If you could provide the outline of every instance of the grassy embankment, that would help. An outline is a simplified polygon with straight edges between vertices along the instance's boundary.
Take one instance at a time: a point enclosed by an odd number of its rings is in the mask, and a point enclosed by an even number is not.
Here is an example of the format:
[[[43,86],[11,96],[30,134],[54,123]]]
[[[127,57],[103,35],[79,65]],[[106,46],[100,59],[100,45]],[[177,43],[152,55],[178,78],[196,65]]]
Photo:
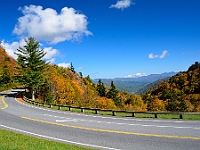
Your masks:
[[[10,131],[0,129],[0,150],[48,150],[46,149],[51,150],[92,150],[89,148],[81,147],[67,144],[56,142],[39,138],[24,135]]]
[[[177,114],[158,114],[157,117],[161,119],[178,119],[181,117]],[[200,120],[200,116],[199,114],[197,115],[198,114],[195,115],[183,114],[183,119],[186,120]],[[135,113],[135,117],[138,118],[154,118],[154,114],[137,113]],[[130,117],[133,115],[130,113],[117,112],[116,115],[116,116],[123,117]],[[101,115],[107,115],[111,116],[112,115],[112,111],[98,111],[98,114]],[[71,110],[72,112],[81,113],[81,109],[75,108],[71,108]],[[95,114],[94,110],[84,110],[84,113],[89,114]],[[69,111],[69,108],[67,107],[61,107],[60,109],[63,111]],[[37,105],[40,107],[44,107],[49,108],[49,105],[47,104],[44,105],[42,104]],[[58,110],[58,106],[54,106],[53,104],[52,109]]]
[[[157,114],[158,118],[165,119],[179,119],[180,116],[176,114]],[[185,114],[184,116],[183,114],[183,119],[186,120],[200,120],[200,115],[191,115]],[[154,118],[154,114],[149,114],[135,113],[135,117],[138,118]],[[132,114],[130,113],[116,113],[116,116],[125,117],[131,117]],[[110,111],[99,111],[99,115],[112,115],[112,112]],[[94,114],[94,111],[92,110],[85,110],[84,113],[89,114]],[[81,111],[80,109],[74,108],[73,107],[72,112],[75,112],[80,113]],[[65,107],[61,108],[61,110],[66,111],[68,111],[68,107]],[[58,106],[53,106],[52,109],[58,109]],[[48,105],[44,106],[47,107],[48,107]]]

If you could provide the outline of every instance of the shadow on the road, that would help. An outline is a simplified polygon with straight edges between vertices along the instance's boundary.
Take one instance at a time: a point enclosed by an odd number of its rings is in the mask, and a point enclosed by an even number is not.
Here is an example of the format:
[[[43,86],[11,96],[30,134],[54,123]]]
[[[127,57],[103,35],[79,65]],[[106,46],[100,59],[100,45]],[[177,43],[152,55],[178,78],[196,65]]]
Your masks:
[[[9,91],[0,93],[0,96],[13,97],[11,98],[19,97],[17,96],[21,94],[18,94],[24,91],[24,88],[21,88],[17,89],[13,89]]]
[[[15,98],[17,94],[17,92],[15,93],[0,93],[0,96],[3,96]]]

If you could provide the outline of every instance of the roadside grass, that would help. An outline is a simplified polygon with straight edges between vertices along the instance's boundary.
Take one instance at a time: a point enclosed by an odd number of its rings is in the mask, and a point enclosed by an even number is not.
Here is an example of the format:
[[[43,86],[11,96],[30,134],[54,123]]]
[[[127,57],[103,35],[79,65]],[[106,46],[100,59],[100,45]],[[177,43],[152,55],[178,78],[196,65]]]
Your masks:
[[[183,119],[192,120],[200,120],[200,115],[183,115]]]
[[[180,116],[176,114],[158,114],[157,117],[161,119],[180,119]],[[183,120],[200,120],[200,115],[189,115],[185,114],[185,116],[183,113]],[[146,114],[136,113],[135,116],[137,118],[155,118],[154,115],[155,114]]]
[[[161,119],[180,119],[180,116],[177,114],[158,114],[157,117]],[[186,120],[200,120],[200,115],[190,115],[186,114],[184,115],[183,113],[183,119]],[[155,118],[154,114],[147,114],[139,113],[135,113],[135,117],[138,118]],[[133,114],[129,113],[115,112],[116,116],[123,117],[132,117],[132,115]],[[98,114],[101,115],[105,115],[112,116],[112,112],[110,111],[98,111]],[[84,110],[84,113],[89,114],[95,114],[94,110]],[[81,109],[73,108],[71,112],[75,112],[79,113],[82,111],[80,110]],[[65,111],[69,111],[68,108],[62,108],[61,110]],[[57,110],[57,107],[56,108]]]
[[[39,138],[29,136],[17,133],[10,131],[0,129],[0,150],[48,150],[46,149],[51,150],[91,150],[93,149],[83,147],[66,144],[52,141]]]

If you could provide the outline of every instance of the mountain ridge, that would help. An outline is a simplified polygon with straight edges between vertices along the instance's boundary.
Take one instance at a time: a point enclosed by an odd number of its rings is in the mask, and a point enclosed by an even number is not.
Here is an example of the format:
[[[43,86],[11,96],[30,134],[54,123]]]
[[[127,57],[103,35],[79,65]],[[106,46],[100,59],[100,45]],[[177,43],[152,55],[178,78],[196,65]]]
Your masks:
[[[151,74],[146,76],[130,78],[118,78],[108,79],[104,78],[100,80],[105,84],[105,86],[109,88],[110,86],[110,82],[113,81],[117,89],[122,92],[126,92],[131,93],[129,94],[135,93],[146,86],[158,80],[170,77],[178,73],[173,71],[171,72],[166,72],[159,74]],[[96,83],[97,83],[99,79],[93,79],[93,82]]]

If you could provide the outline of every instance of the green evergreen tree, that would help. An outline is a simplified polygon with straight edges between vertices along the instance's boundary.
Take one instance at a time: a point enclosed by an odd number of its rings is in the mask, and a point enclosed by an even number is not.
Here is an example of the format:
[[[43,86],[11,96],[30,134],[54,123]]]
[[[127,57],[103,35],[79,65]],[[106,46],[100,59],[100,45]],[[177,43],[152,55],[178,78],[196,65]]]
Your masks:
[[[117,97],[118,92],[119,92],[116,88],[113,81],[111,81],[111,85],[109,91],[106,95],[107,98],[111,98],[114,102],[116,105],[117,106],[121,105],[120,104],[120,97]]]
[[[70,70],[74,73],[75,73],[75,69],[72,63],[70,63]]]
[[[85,78],[88,82],[92,83],[92,80],[89,75],[86,77]]]
[[[39,49],[39,42],[38,42],[32,37],[27,38],[29,39],[25,39],[26,45],[22,47],[19,47],[18,51],[19,52],[15,54],[18,56],[17,61],[20,66],[20,67],[18,70],[18,71],[20,75],[18,76],[19,82],[20,82],[28,88],[32,94],[32,99],[35,100],[35,93],[37,89],[41,86],[45,84],[44,76],[44,72],[47,65],[42,59],[45,55],[46,53],[42,50],[44,49]]]
[[[102,83],[100,79],[99,79],[96,90],[97,90],[99,96],[104,97],[106,96],[106,89],[104,85],[104,83]]]
[[[82,72],[79,72],[80,77],[83,78],[83,76]]]

